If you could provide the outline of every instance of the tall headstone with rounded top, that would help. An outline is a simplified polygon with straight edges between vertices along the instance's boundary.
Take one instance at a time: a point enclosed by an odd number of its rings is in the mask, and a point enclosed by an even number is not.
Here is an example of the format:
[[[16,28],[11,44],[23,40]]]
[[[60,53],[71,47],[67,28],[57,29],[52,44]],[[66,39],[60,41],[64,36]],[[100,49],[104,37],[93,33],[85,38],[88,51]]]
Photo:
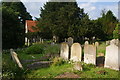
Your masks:
[[[77,61],[81,61],[82,55],[82,48],[80,44],[78,43],[74,43],[71,47],[71,55],[70,60]]]
[[[106,49],[105,62],[105,63],[104,67],[116,70],[120,70],[120,45],[116,46],[118,45],[115,45],[114,41],[112,42],[111,43],[108,47],[107,45]]]
[[[85,45],[84,48],[84,62],[88,64],[92,64],[96,65],[96,46],[92,45]]]
[[[64,42],[65,43],[61,43],[61,44],[60,57],[66,60],[70,59],[69,58],[69,48],[68,44]]]

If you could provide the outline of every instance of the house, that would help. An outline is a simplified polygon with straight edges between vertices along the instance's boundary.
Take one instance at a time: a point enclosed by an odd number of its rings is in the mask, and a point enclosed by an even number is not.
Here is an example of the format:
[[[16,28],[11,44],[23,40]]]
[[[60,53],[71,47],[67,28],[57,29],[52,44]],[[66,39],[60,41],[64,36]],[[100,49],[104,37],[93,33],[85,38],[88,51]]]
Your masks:
[[[28,34],[26,33],[38,32],[40,30],[35,26],[37,25],[37,21],[30,20],[26,20],[25,25],[25,33]],[[31,38],[26,36],[25,39],[25,44],[29,46],[30,44],[31,43],[36,42],[37,39],[35,35],[35,37],[31,37]]]

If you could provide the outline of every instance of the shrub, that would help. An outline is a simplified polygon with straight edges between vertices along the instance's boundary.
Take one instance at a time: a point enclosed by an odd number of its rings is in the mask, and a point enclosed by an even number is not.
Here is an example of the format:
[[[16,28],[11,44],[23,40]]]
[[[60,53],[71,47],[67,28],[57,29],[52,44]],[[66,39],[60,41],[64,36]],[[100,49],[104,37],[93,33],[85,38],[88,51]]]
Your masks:
[[[44,52],[44,46],[41,44],[35,44],[31,46],[26,49],[25,52],[27,54],[43,54]]]
[[[5,78],[9,79],[12,78],[19,78],[17,79],[21,78],[25,78],[25,75],[27,72],[25,67],[24,70],[20,69],[16,63],[12,60],[11,59],[10,54],[3,54],[2,57],[2,77]]]
[[[59,53],[60,49],[60,46],[58,45],[48,45],[50,46],[46,47],[45,52],[48,53],[55,54]]]
[[[59,66],[65,63],[65,62],[62,58],[58,57],[55,57],[53,60],[53,64],[51,65],[55,66]]]

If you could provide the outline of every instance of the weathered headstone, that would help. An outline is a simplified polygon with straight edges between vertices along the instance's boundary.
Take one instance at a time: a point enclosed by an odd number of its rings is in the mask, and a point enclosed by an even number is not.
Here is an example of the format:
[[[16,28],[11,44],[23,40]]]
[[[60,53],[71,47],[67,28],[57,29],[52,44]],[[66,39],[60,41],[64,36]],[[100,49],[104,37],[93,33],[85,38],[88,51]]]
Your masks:
[[[106,52],[105,59],[105,63],[104,67],[116,70],[120,70],[120,60],[119,62],[120,58],[120,46],[116,46],[113,42],[112,44],[106,47]]]
[[[99,46],[99,42],[95,42],[95,46],[98,47]]]
[[[42,39],[40,37],[40,43],[42,43]]]
[[[115,41],[115,45],[117,45],[117,47],[120,43],[119,39],[116,39]]]
[[[110,42],[110,44],[114,44],[118,46],[120,42],[119,43],[119,39],[112,39]]]
[[[80,44],[78,43],[74,43],[71,47],[71,56],[70,60],[77,61],[81,61],[82,55],[82,49]]]
[[[10,49],[10,51],[13,61],[15,61],[22,70],[23,68],[22,63],[21,65],[19,58],[18,60],[17,54],[12,50],[14,49]]]
[[[75,70],[82,71],[83,70],[82,65],[80,62],[75,62],[74,67]]]
[[[64,42],[64,43],[61,44],[60,57],[66,60],[70,59],[69,58],[69,48],[68,44]]]
[[[117,40],[113,39],[110,41],[110,45],[113,44],[115,44],[115,41]]]
[[[87,41],[86,40],[84,45],[88,45],[90,43]]]
[[[30,40],[28,38],[28,46],[30,46]]]
[[[65,42],[67,42],[67,39],[65,37]]]
[[[92,64],[96,65],[96,47],[93,45],[85,45],[84,48],[84,62],[88,64]]]
[[[74,38],[70,37],[68,39],[68,44],[70,47],[73,43],[73,39]]]
[[[44,40],[42,39],[41,43],[44,43]]]
[[[110,45],[110,41],[106,41],[106,45]]]

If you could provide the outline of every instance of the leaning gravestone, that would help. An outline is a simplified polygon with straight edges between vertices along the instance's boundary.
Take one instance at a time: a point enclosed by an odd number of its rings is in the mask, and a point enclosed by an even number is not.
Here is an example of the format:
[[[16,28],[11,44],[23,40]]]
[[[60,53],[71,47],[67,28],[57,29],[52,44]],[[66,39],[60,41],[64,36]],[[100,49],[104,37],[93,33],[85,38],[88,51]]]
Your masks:
[[[105,63],[104,67],[116,70],[120,70],[120,45],[118,46],[115,45],[113,41],[113,43],[111,42],[112,43],[108,46],[106,48]]]
[[[88,64],[92,64],[96,65],[96,47],[93,45],[85,45],[84,48],[84,62]]]
[[[71,47],[71,56],[70,60],[77,61],[81,61],[82,55],[82,49],[80,44],[78,43],[74,43]]]
[[[68,44],[70,47],[73,43],[73,39],[74,38],[70,37],[68,39]]]
[[[22,63],[21,65],[19,58],[18,60],[17,54],[12,50],[14,49],[10,49],[10,51],[13,61],[15,61],[22,70],[23,68]]]
[[[66,60],[68,60],[69,56],[69,48],[68,44],[64,42],[64,43],[61,44],[60,57]]]

